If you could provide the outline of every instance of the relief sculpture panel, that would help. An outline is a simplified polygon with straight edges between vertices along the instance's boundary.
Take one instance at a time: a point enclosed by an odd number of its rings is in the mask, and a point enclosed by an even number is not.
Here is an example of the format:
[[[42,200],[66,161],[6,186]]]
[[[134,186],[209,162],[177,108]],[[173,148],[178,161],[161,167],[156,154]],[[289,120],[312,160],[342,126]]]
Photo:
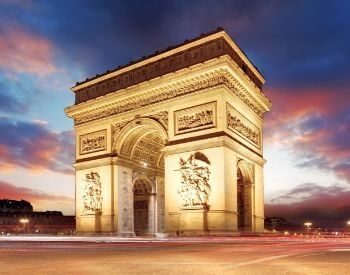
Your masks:
[[[216,127],[216,101],[192,107],[176,111],[174,114],[175,122],[175,135],[179,134],[206,129]]]
[[[190,156],[187,160],[180,158],[180,163],[181,183],[179,188],[178,193],[182,200],[182,205],[185,207],[197,206],[201,205],[206,206],[208,203],[208,201],[211,190],[209,183],[210,169],[209,171],[210,161],[204,154],[200,152],[196,152]]]
[[[106,130],[102,130],[100,131],[94,132],[80,136],[80,149],[79,151],[80,155],[96,152],[106,150],[107,131]]]
[[[84,182],[85,180],[83,199],[83,211],[84,215],[89,213],[94,214],[97,212],[101,212],[102,210],[102,191],[100,177],[98,173],[92,172],[85,175],[85,177]]]
[[[228,129],[232,130],[232,131],[237,133],[244,138],[254,145],[259,148],[261,147],[261,136],[260,129],[246,118],[239,112],[229,104],[227,102],[227,125]]]

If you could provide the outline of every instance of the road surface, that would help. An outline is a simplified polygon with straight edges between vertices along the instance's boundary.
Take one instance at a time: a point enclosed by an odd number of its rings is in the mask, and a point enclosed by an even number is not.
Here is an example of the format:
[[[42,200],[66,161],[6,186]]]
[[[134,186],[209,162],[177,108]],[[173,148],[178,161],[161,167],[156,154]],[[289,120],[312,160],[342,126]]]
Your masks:
[[[273,237],[243,237],[221,238],[187,238],[163,240],[138,238],[133,240],[109,237],[0,237],[0,274],[161,274],[270,274],[350,274],[350,239],[316,239]]]

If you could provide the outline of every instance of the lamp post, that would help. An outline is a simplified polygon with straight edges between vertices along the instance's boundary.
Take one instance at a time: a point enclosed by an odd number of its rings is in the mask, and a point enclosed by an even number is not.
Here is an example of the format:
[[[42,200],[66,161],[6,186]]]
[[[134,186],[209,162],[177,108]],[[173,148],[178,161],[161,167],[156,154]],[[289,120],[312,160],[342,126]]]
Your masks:
[[[305,221],[304,226],[306,226],[306,230],[308,230],[306,232],[308,233],[310,229],[310,228],[312,225],[312,223],[310,222],[306,222]]]
[[[25,218],[21,218],[23,219],[20,219],[20,223],[24,224],[23,225],[23,232],[25,235],[26,224],[29,223],[29,219]]]

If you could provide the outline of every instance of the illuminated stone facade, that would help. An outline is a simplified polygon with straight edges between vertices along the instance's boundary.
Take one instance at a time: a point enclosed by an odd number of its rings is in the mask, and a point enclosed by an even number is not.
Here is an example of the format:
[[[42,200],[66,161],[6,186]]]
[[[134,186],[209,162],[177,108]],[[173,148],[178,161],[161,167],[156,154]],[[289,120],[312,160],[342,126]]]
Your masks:
[[[262,143],[263,113],[270,110],[271,103],[261,90],[265,80],[223,29],[213,32],[125,66],[79,83],[72,89],[76,96],[76,104],[66,109],[67,115],[75,120],[76,145],[76,217],[77,231],[83,233],[109,232],[124,236],[162,233],[177,234],[229,234],[240,231],[262,232],[264,228],[263,156]]]

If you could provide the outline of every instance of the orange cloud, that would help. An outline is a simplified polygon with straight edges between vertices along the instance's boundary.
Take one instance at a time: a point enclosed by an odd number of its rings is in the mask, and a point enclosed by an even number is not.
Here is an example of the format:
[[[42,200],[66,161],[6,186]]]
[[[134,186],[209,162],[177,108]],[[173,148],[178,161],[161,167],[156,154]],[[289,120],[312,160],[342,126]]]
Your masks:
[[[16,26],[16,28],[12,27],[0,34],[0,68],[20,73],[28,73],[43,76],[55,72],[56,68],[53,61],[54,51],[53,46],[47,39],[24,31]]]

